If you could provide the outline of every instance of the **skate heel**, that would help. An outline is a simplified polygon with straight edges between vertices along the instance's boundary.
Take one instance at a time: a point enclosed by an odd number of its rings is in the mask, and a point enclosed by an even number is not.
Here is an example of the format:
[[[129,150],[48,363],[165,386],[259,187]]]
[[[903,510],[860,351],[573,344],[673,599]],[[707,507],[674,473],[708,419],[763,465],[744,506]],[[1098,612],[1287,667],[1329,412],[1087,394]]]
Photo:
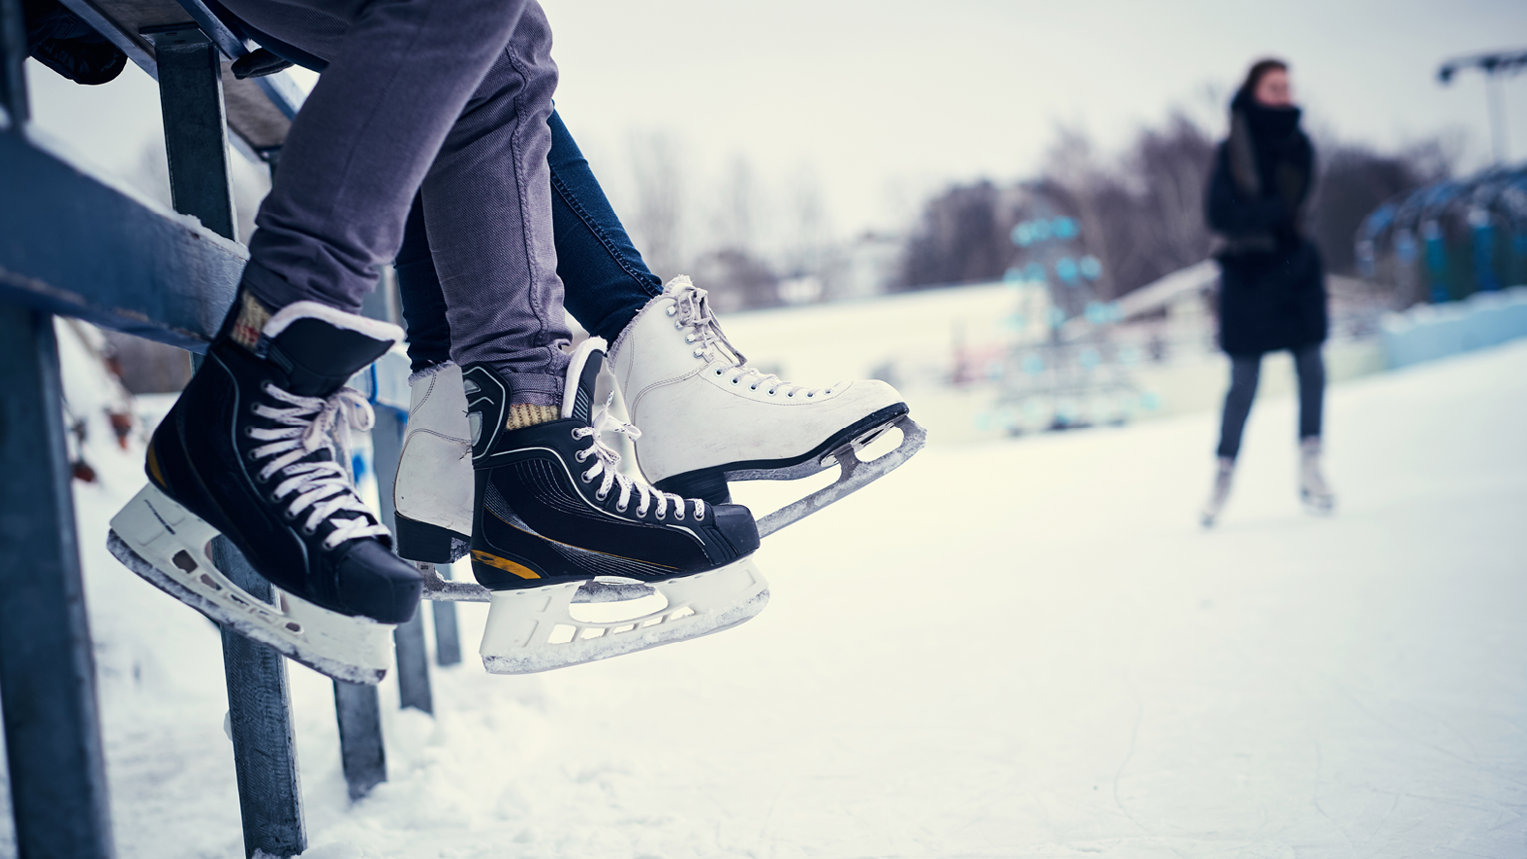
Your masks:
[[[760,613],[769,601],[768,584],[751,560],[746,558],[714,570],[665,581],[643,583],[647,588],[638,599],[607,600],[595,596],[588,585],[605,583],[566,582],[538,588],[494,591],[480,651],[486,671],[496,674],[527,674],[598,660],[711,634],[739,625]],[[630,595],[634,581],[620,578],[622,596]]]
[[[214,622],[260,643],[335,679],[368,684],[379,683],[390,664],[390,626],[362,617],[351,617],[327,610],[277,589],[275,606],[257,598],[228,578],[213,562],[209,543],[219,532],[149,483],[112,519],[107,545],[114,557],[147,581],[207,616]]]
[[[394,532],[398,556],[415,562],[450,563],[465,554],[470,537],[458,534],[444,527],[409,518],[396,513]],[[453,545],[460,545],[462,550],[459,554],[453,550]]]

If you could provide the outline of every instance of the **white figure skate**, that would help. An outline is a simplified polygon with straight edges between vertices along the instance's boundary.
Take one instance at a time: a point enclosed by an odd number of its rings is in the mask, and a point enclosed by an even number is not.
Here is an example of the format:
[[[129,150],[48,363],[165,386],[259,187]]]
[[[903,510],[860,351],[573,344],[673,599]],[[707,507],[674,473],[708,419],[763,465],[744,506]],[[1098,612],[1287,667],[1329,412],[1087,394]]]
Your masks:
[[[670,281],[627,327],[610,351],[610,365],[634,423],[644,430],[635,447],[639,469],[658,489],[719,503],[729,499],[728,480],[790,480],[806,477],[839,464],[843,470],[835,483],[758,520],[760,535],[767,536],[890,473],[924,445],[926,434],[909,416],[906,404],[893,387],[875,379],[808,388],[750,368],[743,354],[725,337],[707,303],[706,292],[682,276]],[[892,427],[901,431],[902,439],[896,450],[870,461],[860,460],[858,452]]]
[[[1319,437],[1310,437],[1301,439],[1300,491],[1301,499],[1307,511],[1319,515],[1328,515],[1334,511],[1334,496],[1323,476],[1321,465],[1322,442]]]
[[[1235,461],[1226,457],[1218,457],[1215,479],[1209,500],[1205,504],[1200,513],[1201,523],[1205,528],[1214,527],[1224,507],[1230,493]]]

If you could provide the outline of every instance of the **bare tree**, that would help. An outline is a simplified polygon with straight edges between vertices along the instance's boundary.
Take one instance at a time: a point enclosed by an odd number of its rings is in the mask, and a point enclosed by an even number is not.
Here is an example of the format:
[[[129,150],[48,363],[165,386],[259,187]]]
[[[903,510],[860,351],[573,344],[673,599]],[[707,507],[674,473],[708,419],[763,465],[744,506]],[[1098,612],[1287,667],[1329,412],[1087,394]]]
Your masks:
[[[679,163],[678,143],[664,132],[632,133],[629,150],[631,156],[636,192],[635,217],[629,222],[644,255],[656,272],[665,279],[678,273],[681,267],[684,189]]]

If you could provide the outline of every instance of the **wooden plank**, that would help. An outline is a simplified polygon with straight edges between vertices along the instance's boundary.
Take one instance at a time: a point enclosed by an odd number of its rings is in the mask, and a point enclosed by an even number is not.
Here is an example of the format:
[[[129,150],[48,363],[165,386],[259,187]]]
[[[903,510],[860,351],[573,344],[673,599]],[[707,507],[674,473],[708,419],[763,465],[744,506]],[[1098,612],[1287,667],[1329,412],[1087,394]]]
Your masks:
[[[5,384],[0,386],[0,466],[7,478],[0,482],[0,697],[18,856],[56,859],[109,859],[114,853],[100,731],[93,655],[79,561],[68,461],[65,449],[60,371],[51,315],[0,302],[0,367],[6,368]]]
[[[273,649],[223,629],[222,638],[230,720],[246,859],[259,851],[270,857],[292,857],[306,851],[307,842],[289,699],[289,682],[285,659]],[[271,584],[255,572],[224,537],[213,540],[214,562],[231,580],[257,598],[269,602],[274,598]]]
[[[248,255],[243,247],[74,165],[44,142],[26,134],[0,134],[0,300],[86,320],[95,325],[202,352],[226,313]]]
[[[342,762],[342,770],[346,780],[348,795],[353,800],[364,798],[376,785],[387,781],[385,751],[381,727],[381,716],[377,686],[351,683],[336,680],[333,684]]]
[[[228,141],[218,51],[203,32],[194,26],[154,29],[145,34],[156,47],[160,76],[160,95],[172,197],[176,211],[197,217],[203,225],[229,240],[238,241],[231,177],[228,162]]]

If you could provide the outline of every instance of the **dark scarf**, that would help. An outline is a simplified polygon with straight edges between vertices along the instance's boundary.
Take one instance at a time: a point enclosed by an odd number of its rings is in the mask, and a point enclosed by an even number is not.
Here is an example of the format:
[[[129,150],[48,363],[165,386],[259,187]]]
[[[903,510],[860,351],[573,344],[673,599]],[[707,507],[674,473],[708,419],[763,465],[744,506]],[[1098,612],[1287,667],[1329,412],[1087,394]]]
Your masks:
[[[1231,103],[1228,148],[1230,171],[1237,188],[1246,199],[1257,200],[1276,195],[1282,197],[1291,215],[1291,221],[1274,235],[1243,236],[1237,243],[1248,249],[1271,249],[1279,239],[1287,239],[1297,234],[1310,178],[1307,174],[1309,142],[1299,126],[1302,112],[1298,107],[1270,107],[1257,102],[1249,92],[1240,91]]]

